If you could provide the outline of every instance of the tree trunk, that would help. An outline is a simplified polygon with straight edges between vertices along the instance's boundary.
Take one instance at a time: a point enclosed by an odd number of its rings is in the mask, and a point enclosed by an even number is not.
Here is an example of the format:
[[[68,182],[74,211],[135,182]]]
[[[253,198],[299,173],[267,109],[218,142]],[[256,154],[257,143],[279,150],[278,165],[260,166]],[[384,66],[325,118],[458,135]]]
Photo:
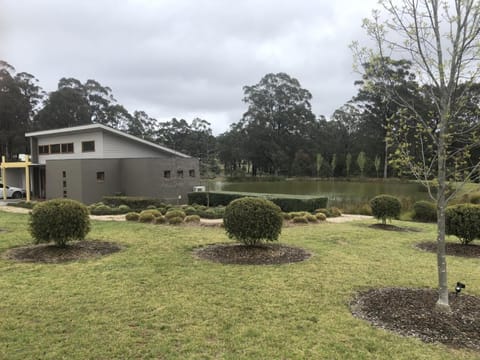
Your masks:
[[[446,261],[445,240],[445,214],[446,200],[445,196],[446,184],[446,146],[445,142],[446,120],[446,115],[441,113],[441,121],[438,145],[438,180],[437,209],[437,261],[439,290],[439,297],[436,304],[436,310],[442,312],[451,312],[448,296],[447,265]]]
[[[385,143],[384,159],[384,163],[383,178],[386,179],[387,179],[388,173],[388,144],[386,140]],[[378,175],[377,176],[378,178]]]

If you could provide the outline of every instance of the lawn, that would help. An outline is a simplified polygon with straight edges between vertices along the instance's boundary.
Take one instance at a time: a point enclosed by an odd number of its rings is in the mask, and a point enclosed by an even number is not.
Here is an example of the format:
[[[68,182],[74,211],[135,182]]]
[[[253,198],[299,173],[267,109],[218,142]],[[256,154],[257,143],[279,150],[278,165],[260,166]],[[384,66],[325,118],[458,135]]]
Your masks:
[[[229,241],[221,228],[155,225],[135,223],[94,221],[88,238],[116,242],[125,247],[122,251],[102,258],[62,264],[29,264],[0,259],[0,359],[326,359],[478,359],[480,354],[471,351],[457,350],[436,344],[426,344],[413,338],[407,338],[373,327],[367,322],[354,318],[349,311],[349,303],[356,291],[373,287],[436,287],[436,255],[414,249],[413,244],[435,238],[434,225],[398,221],[393,224],[420,230],[416,232],[392,232],[367,228],[373,221],[338,224],[324,224],[284,228],[280,239],[282,243],[305,248],[314,254],[305,262],[283,265],[259,266],[223,265],[193,258],[192,251],[196,246]],[[0,253],[11,247],[32,243],[27,228],[28,215],[0,212]],[[452,290],[457,280],[467,283],[466,293],[480,296],[479,260],[448,257],[449,275]]]

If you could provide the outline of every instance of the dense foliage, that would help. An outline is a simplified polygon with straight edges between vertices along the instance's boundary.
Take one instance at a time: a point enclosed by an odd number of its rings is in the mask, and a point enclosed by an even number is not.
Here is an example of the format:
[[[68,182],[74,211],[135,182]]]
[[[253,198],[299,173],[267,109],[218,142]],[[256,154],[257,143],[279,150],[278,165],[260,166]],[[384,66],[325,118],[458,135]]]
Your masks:
[[[447,235],[454,235],[458,237],[462,244],[467,244],[476,239],[480,238],[480,205],[462,204],[448,207],[445,212],[446,222],[445,221]]]
[[[413,214],[413,220],[425,222],[433,222],[437,221],[437,209],[435,204],[431,202],[427,201],[419,201],[414,203],[413,208],[414,213]]]
[[[372,215],[376,218],[382,221],[383,225],[387,222],[385,221],[400,217],[401,207],[401,203],[399,199],[395,197],[390,195],[386,195],[382,194],[377,196],[370,200],[370,204],[372,211]]]
[[[225,230],[230,238],[233,238],[247,245],[254,245],[264,241],[273,241],[277,240],[281,232],[283,220],[280,208],[268,200],[258,198],[244,197],[246,198],[237,199],[231,202],[227,207],[225,212],[224,221]]]
[[[56,199],[38,203],[32,210],[29,223],[30,231],[35,243],[43,243],[54,242],[59,246],[65,246],[69,241],[76,240],[83,240],[90,230],[90,222],[88,210],[84,205],[77,201],[66,199]]]

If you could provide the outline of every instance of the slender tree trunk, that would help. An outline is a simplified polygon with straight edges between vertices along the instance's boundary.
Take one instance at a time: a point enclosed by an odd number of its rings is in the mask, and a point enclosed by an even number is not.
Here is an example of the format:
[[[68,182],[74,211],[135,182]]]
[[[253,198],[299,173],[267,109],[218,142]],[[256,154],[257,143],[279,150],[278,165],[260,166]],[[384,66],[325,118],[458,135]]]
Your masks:
[[[442,312],[451,312],[448,296],[447,265],[446,261],[445,240],[445,216],[446,198],[445,194],[446,186],[446,146],[445,142],[446,116],[445,114],[440,114],[441,120],[438,148],[438,185],[439,185],[437,197],[437,261],[439,288],[439,297],[436,304],[436,310]]]
[[[383,178],[386,179],[387,179],[388,173],[388,144],[386,140],[385,142],[384,160]]]

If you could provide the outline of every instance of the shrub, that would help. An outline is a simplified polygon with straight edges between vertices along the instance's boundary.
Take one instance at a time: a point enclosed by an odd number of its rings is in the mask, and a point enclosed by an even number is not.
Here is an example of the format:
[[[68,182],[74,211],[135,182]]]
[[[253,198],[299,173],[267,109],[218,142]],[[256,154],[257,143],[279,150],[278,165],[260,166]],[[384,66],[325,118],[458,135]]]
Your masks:
[[[294,216],[292,220],[293,223],[299,223],[308,224],[308,220],[306,216]]]
[[[336,207],[332,207],[329,209],[330,217],[338,217],[342,216],[342,213],[340,209]]]
[[[207,208],[204,210],[200,210],[202,209],[197,210],[197,214],[202,218],[211,219],[219,219],[223,218],[225,211],[225,207],[216,207],[214,208]]]
[[[151,214],[154,218],[162,216],[162,213],[156,209],[148,209],[140,212],[140,215],[145,214]]]
[[[188,206],[184,208],[184,211],[187,216],[192,215],[197,215],[197,209],[194,209],[196,208],[192,206]]]
[[[230,238],[234,238],[247,245],[254,245],[262,241],[276,241],[280,235],[283,221],[280,208],[276,205],[266,199],[246,197],[232,201],[226,208],[224,218],[224,225],[227,233]]]
[[[290,213],[282,212],[282,216],[284,220],[288,220],[287,221],[292,219],[292,215]]]
[[[130,212],[125,215],[125,219],[128,221],[138,221],[140,216],[139,213],[134,212]]]
[[[162,200],[153,198],[142,197],[122,196],[104,196],[102,199],[105,204],[114,207],[118,207],[123,204],[128,206],[132,209],[146,209],[149,205],[153,205],[155,207],[161,207],[165,205]]]
[[[311,214],[308,214],[305,216],[309,223],[310,222],[317,222],[318,220],[315,215]]]
[[[149,205],[145,208],[148,210],[155,210],[158,208],[154,205]]]
[[[179,216],[173,216],[175,217],[168,218],[168,223],[172,225],[178,225],[182,223],[183,223],[184,220],[185,219]]]
[[[170,219],[177,217],[182,218],[182,223],[186,216],[185,212],[181,210],[169,210],[165,215],[165,216],[170,223]]]
[[[138,220],[143,223],[150,223],[154,221],[155,219],[155,217],[151,211],[143,211],[139,214],[139,218]]]
[[[29,230],[36,244],[40,243],[53,241],[59,246],[65,246],[69,240],[83,240],[90,229],[90,221],[87,207],[76,200],[64,199],[55,199],[36,204],[31,213],[30,212]]]
[[[166,220],[165,216],[161,215],[157,217],[155,217],[154,222],[156,224],[165,224],[167,220]]]
[[[316,214],[321,213],[325,215],[326,217],[330,217],[330,211],[328,209],[324,208],[319,208],[314,211]]]
[[[437,210],[435,204],[431,202],[427,201],[419,201],[415,203],[414,202],[413,209],[413,217],[412,215],[413,220],[425,222],[435,222],[437,219]]]
[[[131,210],[129,206],[127,205],[121,204],[123,205],[121,205],[117,208],[123,211],[129,211]]]
[[[394,218],[398,218],[400,214],[401,210],[401,204],[398,198],[388,195],[379,195],[370,200],[370,205],[372,209],[372,215],[376,218],[383,221],[381,222],[386,225],[386,219],[390,220]]]
[[[186,215],[185,222],[188,223],[199,223],[200,221],[200,216],[196,215],[188,215],[187,217]]]
[[[473,204],[480,204],[480,192],[475,192],[469,195],[469,202]]]
[[[318,219],[317,220],[321,221],[325,221],[327,219],[326,215],[320,212],[318,213],[314,216]]]
[[[460,239],[461,243],[465,245],[480,237],[480,205],[466,204],[457,205],[448,207],[445,212],[446,222],[446,235],[455,235]]]

